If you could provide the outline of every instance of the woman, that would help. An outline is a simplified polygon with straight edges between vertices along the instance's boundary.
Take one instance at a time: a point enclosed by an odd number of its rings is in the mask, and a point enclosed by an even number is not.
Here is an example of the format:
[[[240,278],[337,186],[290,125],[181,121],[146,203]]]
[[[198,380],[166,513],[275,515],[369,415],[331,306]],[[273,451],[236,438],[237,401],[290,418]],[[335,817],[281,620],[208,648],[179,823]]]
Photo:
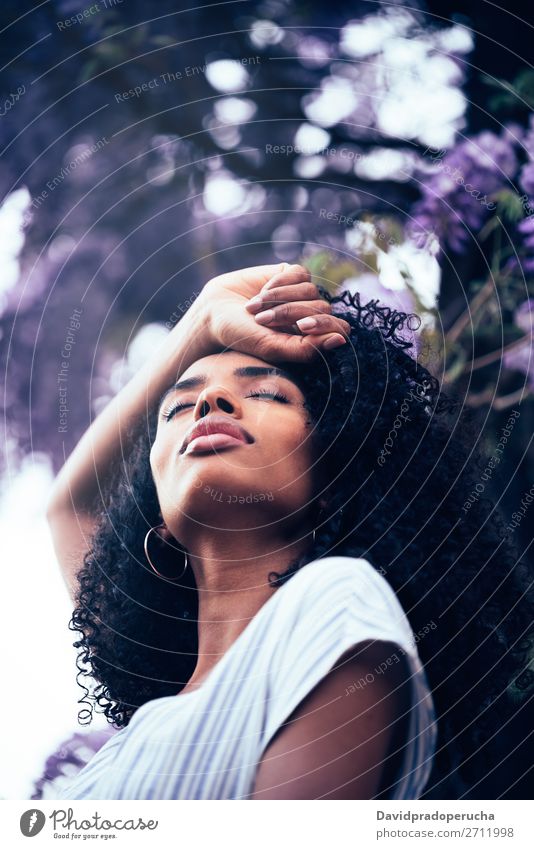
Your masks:
[[[502,525],[491,504],[481,498],[464,517],[461,508],[478,474],[467,417],[439,393],[439,382],[409,356],[401,331],[409,316],[350,298],[332,298],[312,284],[304,267],[283,265],[248,268],[212,279],[152,358],[91,425],[57,477],[48,512],[57,553],[76,605],[70,627],[80,633],[79,675],[91,674],[99,684],[92,696],[119,730],[66,787],[61,798],[248,798],[477,798],[480,776],[497,767],[505,752],[495,735],[514,710],[505,690],[520,672],[532,609],[525,596],[525,575],[503,543]]]

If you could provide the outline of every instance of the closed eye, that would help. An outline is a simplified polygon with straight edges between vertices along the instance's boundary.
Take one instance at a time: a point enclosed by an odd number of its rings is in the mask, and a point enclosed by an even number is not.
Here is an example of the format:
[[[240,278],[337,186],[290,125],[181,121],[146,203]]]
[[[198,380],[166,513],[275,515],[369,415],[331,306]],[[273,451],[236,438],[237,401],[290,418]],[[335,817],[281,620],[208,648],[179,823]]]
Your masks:
[[[174,404],[167,410],[163,411],[162,415],[165,420],[168,421],[172,418],[174,414],[188,407],[192,407],[195,405],[191,402],[192,403],[178,403]]]
[[[289,403],[289,399],[284,395],[280,393],[276,392],[272,392],[265,390],[259,390],[244,397],[268,397],[272,399],[276,400],[282,403]]]
[[[271,392],[267,390],[258,390],[249,394],[245,397],[255,398],[253,397],[269,398],[277,401],[281,403],[289,403],[289,400],[286,396],[279,392]],[[191,402],[187,403],[178,402],[162,413],[163,418],[168,422],[174,415],[174,414],[188,407],[193,407],[194,403]]]

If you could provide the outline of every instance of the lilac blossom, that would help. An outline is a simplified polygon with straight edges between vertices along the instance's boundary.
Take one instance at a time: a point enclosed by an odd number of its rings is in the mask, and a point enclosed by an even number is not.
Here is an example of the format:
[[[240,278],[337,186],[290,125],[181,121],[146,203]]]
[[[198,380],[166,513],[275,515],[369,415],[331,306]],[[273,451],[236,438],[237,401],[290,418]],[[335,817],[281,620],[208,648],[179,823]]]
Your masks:
[[[62,743],[47,759],[43,773],[36,782],[31,799],[55,799],[62,790],[116,732],[116,730],[112,728],[80,734],[76,732]]]
[[[517,225],[517,229],[523,237],[522,240],[523,256],[521,260],[521,265],[524,273],[534,272],[534,212],[524,219]],[[517,261],[514,256],[514,265],[517,265]],[[534,198],[532,204],[534,210]]]
[[[524,212],[526,217],[516,226],[521,235],[522,251],[522,265],[523,271],[534,272],[534,117],[531,115],[528,130],[523,139],[523,145],[528,158],[527,162],[523,166],[519,175],[519,183],[521,188],[525,193],[521,198]]]
[[[496,206],[493,198],[496,192],[510,186],[510,182],[518,167],[518,163],[512,135],[505,131],[500,136],[490,131],[484,131],[470,139],[465,139],[448,152],[443,150],[427,149],[431,170],[429,175],[422,175],[421,198],[414,206],[412,219],[408,227],[410,235],[419,242],[433,232],[438,238],[443,251],[446,247],[457,253],[464,253],[468,247],[471,234],[478,232]]]
[[[527,162],[524,164],[519,176],[519,180],[521,187],[529,196],[534,197],[534,116],[530,116],[529,125],[529,129],[525,134],[523,140],[523,146],[528,158]]]

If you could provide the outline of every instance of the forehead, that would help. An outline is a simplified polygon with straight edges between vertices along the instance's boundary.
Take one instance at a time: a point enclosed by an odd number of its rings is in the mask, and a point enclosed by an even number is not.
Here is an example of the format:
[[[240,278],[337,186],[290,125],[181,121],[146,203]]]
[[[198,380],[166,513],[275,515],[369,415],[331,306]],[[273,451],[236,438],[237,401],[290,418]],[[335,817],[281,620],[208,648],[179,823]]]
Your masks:
[[[254,356],[229,350],[200,358],[190,365],[179,377],[176,383],[167,388],[159,400],[159,407],[168,394],[180,390],[201,388],[207,382],[215,380],[219,383],[258,378],[268,378],[276,381],[282,379],[289,381],[302,396],[304,395],[297,380],[287,369]]]
[[[188,367],[180,376],[179,380],[199,374],[218,374],[218,373],[231,375],[236,367],[248,365],[266,367],[272,367],[272,364],[265,361],[257,357],[231,350],[228,350],[203,357],[197,360]]]

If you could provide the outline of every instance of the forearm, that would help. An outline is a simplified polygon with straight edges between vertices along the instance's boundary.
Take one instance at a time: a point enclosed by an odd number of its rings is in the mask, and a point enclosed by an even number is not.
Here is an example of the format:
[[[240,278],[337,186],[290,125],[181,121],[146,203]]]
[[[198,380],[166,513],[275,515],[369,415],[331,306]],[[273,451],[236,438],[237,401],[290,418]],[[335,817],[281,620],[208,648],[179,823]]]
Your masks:
[[[129,450],[128,435],[131,426],[142,417],[158,400],[161,395],[177,378],[178,372],[182,372],[197,359],[212,353],[216,349],[209,332],[209,318],[202,292],[152,357],[104,409],[85,432],[55,479],[47,507],[47,516],[66,510],[90,514],[99,491],[106,487],[115,459]]]

